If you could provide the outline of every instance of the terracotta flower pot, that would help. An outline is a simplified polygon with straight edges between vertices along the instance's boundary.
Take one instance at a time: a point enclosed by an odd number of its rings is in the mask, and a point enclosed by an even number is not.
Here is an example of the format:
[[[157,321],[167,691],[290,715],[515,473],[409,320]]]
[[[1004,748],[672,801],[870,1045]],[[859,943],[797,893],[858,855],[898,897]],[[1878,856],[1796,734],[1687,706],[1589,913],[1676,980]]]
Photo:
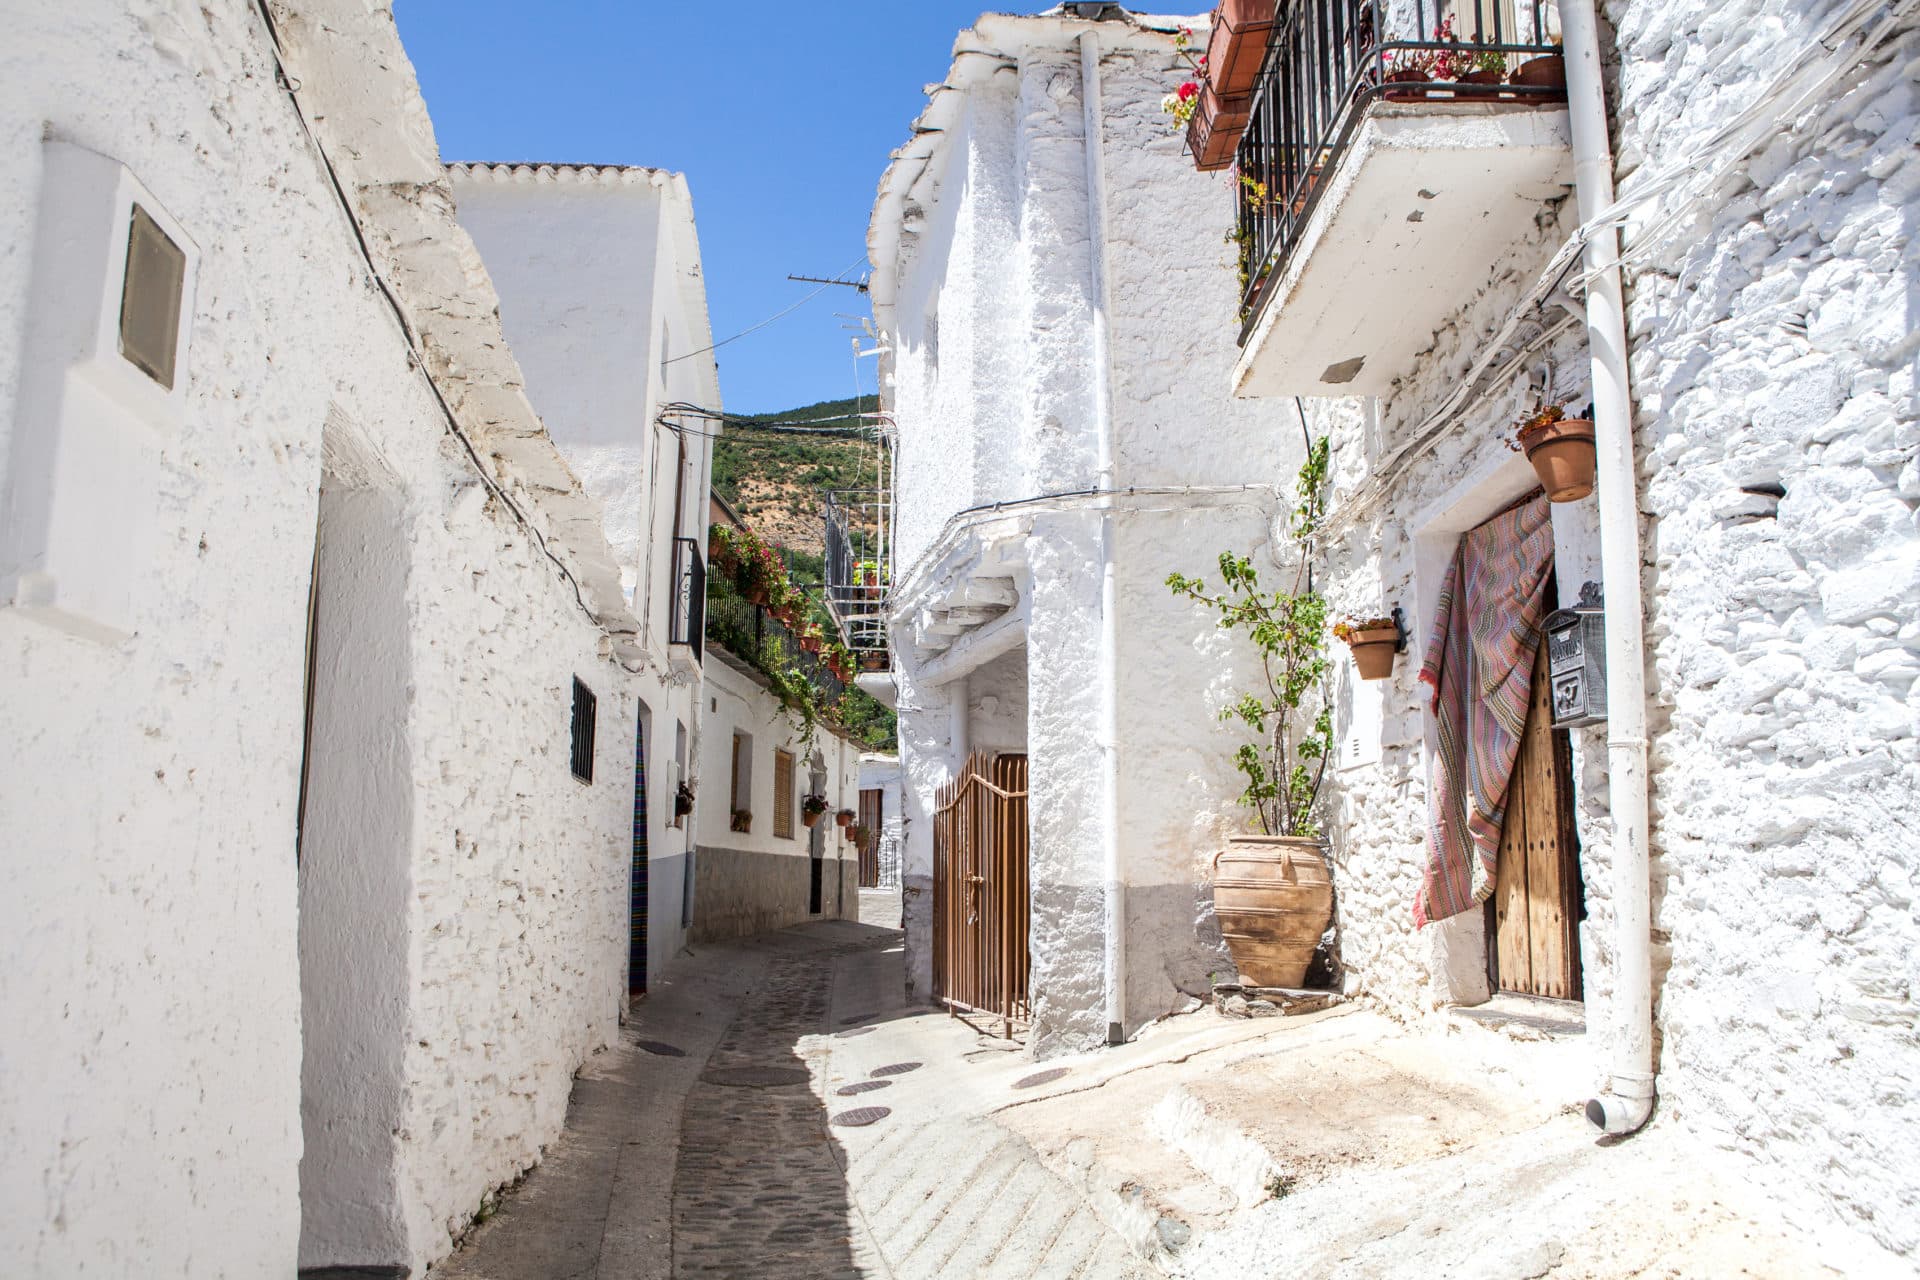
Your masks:
[[[1265,55],[1276,6],[1272,0],[1222,0],[1213,11],[1206,53],[1207,76],[1222,95],[1231,96],[1250,93],[1256,83]]]
[[[1551,502],[1559,503],[1579,500],[1591,494],[1595,485],[1596,460],[1593,421],[1584,419],[1563,419],[1521,436],[1518,440]]]
[[[1506,82],[1506,73],[1501,70],[1475,70],[1460,74],[1455,83],[1466,86],[1500,86]]]
[[[765,584],[755,582],[742,587],[742,595],[748,602],[757,606],[764,606],[768,603],[770,598],[768,590]]]
[[[1247,124],[1251,107],[1251,94],[1222,97],[1210,82],[1202,87],[1200,103],[1188,124],[1187,139],[1196,167],[1202,171],[1215,171],[1229,167],[1234,161],[1240,138]]]
[[[1330,874],[1319,842],[1304,838],[1236,835],[1214,859],[1214,896],[1216,917],[1243,984],[1265,987],[1300,987],[1331,916],[1333,896]]]
[[[818,653],[821,646],[821,641],[818,637],[807,635],[800,638],[799,643],[802,650],[809,653]]]
[[[855,815],[850,812],[842,811],[835,814],[835,821],[837,826],[844,829],[850,826],[853,822]]]
[[[803,811],[802,816],[802,822],[805,827],[809,829],[817,825],[824,815],[824,810],[810,813]]]
[[[1388,86],[1425,85],[1428,81],[1428,73],[1418,68],[1403,68],[1385,73],[1383,83]],[[1422,100],[1427,96],[1425,88],[1400,88],[1388,87],[1383,90],[1383,97],[1390,101]]]
[[[1398,634],[1392,627],[1357,631],[1348,641],[1357,672],[1365,680],[1377,680],[1391,675],[1397,654]]]
[[[1565,58],[1558,53],[1529,59],[1514,70],[1508,80],[1514,85],[1537,88],[1565,89]]]

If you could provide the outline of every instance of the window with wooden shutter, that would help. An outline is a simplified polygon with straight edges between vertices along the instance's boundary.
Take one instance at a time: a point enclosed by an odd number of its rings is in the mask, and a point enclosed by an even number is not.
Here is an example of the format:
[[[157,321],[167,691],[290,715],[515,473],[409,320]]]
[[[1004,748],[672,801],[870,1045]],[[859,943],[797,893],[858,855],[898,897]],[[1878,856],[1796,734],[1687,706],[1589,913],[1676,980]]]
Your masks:
[[[795,758],[790,752],[775,750],[774,794],[772,823],[772,832],[776,837],[793,839],[795,834],[794,796],[793,791]]]

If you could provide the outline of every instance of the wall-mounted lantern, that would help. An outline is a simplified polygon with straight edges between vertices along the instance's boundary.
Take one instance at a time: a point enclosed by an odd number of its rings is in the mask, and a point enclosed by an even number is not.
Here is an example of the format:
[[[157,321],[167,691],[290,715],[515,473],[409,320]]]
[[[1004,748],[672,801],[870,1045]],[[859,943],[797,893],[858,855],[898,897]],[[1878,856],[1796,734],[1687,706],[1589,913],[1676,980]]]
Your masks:
[[[1548,650],[1552,705],[1552,724],[1555,729],[1579,727],[1606,721],[1607,679],[1605,665],[1605,634],[1601,587],[1595,582],[1584,583],[1577,605],[1551,613],[1543,622]]]

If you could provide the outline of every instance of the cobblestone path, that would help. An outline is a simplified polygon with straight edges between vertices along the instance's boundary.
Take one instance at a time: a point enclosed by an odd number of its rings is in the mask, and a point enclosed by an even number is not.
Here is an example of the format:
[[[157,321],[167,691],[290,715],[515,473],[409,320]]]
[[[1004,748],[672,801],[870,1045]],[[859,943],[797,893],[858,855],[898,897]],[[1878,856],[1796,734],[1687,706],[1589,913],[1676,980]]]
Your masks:
[[[826,1032],[835,957],[866,947],[845,945],[778,956],[718,1044],[686,1099],[672,1205],[674,1276],[826,1280],[884,1273],[858,1224],[827,1129],[823,1106],[809,1086],[812,1065],[797,1047],[800,1037]]]

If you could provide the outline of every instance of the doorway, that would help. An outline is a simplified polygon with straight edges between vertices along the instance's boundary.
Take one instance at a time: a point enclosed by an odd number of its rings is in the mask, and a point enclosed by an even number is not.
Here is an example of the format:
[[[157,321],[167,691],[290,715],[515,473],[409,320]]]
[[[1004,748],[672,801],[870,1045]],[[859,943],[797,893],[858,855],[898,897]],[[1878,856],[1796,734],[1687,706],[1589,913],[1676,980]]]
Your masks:
[[[646,755],[650,712],[642,701],[638,706],[636,725],[630,890],[629,998],[645,995],[647,988],[648,911],[649,907],[648,853],[649,847]]]
[[[351,424],[329,414],[323,439],[324,469],[319,497],[311,604],[302,811],[299,818],[298,925],[302,1031],[299,1267],[398,1264],[410,1256],[401,1192],[397,1133],[402,1132],[410,997],[410,935],[413,778],[408,715],[411,675],[407,596],[411,545],[404,492]],[[455,846],[487,838],[484,832],[454,832]]]
[[[1547,646],[1543,641],[1536,654],[1526,723],[1506,796],[1494,891],[1486,903],[1489,980],[1495,990],[1569,1001],[1583,1000],[1578,927],[1586,912],[1574,817],[1571,746],[1568,731],[1553,729]]]
[[[831,824],[831,818],[823,814],[808,830],[810,872],[809,915],[818,915],[822,913],[824,902],[823,884],[824,876],[825,832]],[[817,762],[809,775],[809,795],[823,795],[827,778]]]
[[[934,821],[934,877],[933,980],[936,999],[953,1009],[999,1016],[1004,1034],[1011,1036],[1014,1022],[1029,1020],[1030,916],[1028,805],[1028,757],[1023,753],[973,754],[958,776],[939,790]]]

